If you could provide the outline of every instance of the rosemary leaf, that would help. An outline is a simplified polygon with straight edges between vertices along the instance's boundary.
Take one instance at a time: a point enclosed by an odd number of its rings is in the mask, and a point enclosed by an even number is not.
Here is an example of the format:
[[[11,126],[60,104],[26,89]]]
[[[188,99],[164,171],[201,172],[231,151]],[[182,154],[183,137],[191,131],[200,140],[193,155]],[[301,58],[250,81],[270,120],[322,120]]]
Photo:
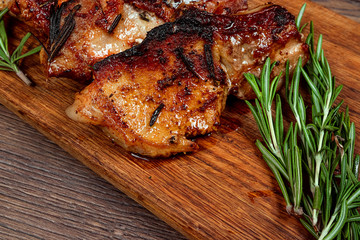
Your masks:
[[[297,18],[296,17],[296,22],[297,30],[298,28],[299,32],[302,32],[302,30],[305,26],[306,27],[307,24],[306,24],[302,27],[300,27],[301,21],[305,11],[306,7],[306,3],[305,3],[300,10],[300,11]]]
[[[1,19],[8,10],[7,7],[0,12],[0,70],[7,71],[11,71],[15,72],[20,79],[27,85],[31,85],[32,83],[20,69],[17,65],[19,60],[26,57],[36,53],[41,50],[41,46],[35,48],[25,53],[22,53],[25,45],[27,41],[30,37],[32,33],[27,33],[22,39],[17,47],[12,54],[9,53],[8,48],[8,39],[6,31],[4,21]]]

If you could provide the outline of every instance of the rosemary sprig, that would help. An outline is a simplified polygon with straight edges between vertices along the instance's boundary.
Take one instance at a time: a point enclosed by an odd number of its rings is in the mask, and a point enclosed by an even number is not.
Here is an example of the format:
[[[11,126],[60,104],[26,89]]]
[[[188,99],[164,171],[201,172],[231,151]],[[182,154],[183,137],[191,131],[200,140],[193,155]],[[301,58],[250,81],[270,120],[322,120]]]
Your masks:
[[[270,75],[273,66],[268,58],[259,79],[251,74],[244,74],[257,96],[254,106],[248,100],[247,103],[253,114],[264,141],[265,145],[257,139],[256,144],[276,178],[285,199],[287,212],[302,216],[300,220],[307,230],[317,239],[359,239],[360,233],[360,216],[357,209],[360,205],[360,194],[359,169],[360,157],[354,153],[355,145],[355,125],[350,120],[348,107],[345,112],[341,112],[342,101],[336,100],[342,90],[342,86],[336,87],[335,80],[322,48],[322,34],[319,38],[315,47],[313,22],[310,22],[310,32],[306,41],[310,50],[310,61],[302,68],[302,59],[299,60],[290,80],[289,63],[287,65],[285,73],[286,85],[286,98],[295,120],[285,132],[284,128],[281,98],[276,92],[279,76],[271,82]],[[301,78],[306,81],[311,101],[311,122],[308,121],[305,101],[299,90]],[[301,18],[305,10],[304,4],[296,21],[299,32],[306,26],[300,27]],[[275,115],[272,112],[275,98]],[[305,177],[310,179],[304,182]]]
[[[18,46],[11,55],[8,48],[8,40],[4,22],[2,18],[9,10],[6,8],[0,12],[0,70],[9,71],[14,71],[21,80],[28,85],[31,85],[32,82],[28,79],[24,73],[19,69],[18,64],[19,60],[26,57],[38,52],[41,50],[41,45],[23,54],[22,53],[25,44],[31,35],[29,32],[23,38]]]
[[[257,97],[254,107],[249,101],[246,101],[255,119],[265,143],[265,145],[259,140],[256,141],[256,145],[262,153],[265,160],[273,172],[278,182],[286,202],[286,209],[288,213],[295,213],[300,215],[304,212],[301,207],[302,191],[302,175],[301,166],[302,152],[297,143],[297,138],[298,126],[291,124],[285,135],[284,128],[282,110],[282,105],[280,97],[276,92],[278,83],[281,76],[277,76],[270,84],[270,74],[274,66],[270,64],[270,59],[268,58],[264,65],[260,79],[248,72],[244,75],[252,87]],[[276,95],[275,108],[275,120],[272,114],[272,105]],[[286,186],[285,182],[288,182],[290,187]],[[299,61],[298,66],[301,66],[301,61]]]

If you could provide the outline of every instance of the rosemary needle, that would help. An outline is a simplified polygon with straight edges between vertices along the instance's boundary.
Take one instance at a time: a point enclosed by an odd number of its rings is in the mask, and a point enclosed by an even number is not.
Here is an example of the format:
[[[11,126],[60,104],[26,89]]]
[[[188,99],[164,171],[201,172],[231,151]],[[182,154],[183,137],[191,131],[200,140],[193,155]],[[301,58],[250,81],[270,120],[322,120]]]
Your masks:
[[[244,74],[257,97],[254,105],[248,101],[246,102],[250,109],[260,130],[264,143],[257,139],[256,144],[268,165],[273,172],[285,199],[287,212],[298,215],[302,224],[314,237],[321,240],[340,239],[360,239],[360,215],[357,209],[360,205],[360,192],[359,169],[360,157],[354,153],[355,145],[355,125],[350,120],[348,107],[344,113],[340,111],[343,101],[336,100],[342,89],[341,85],[336,87],[335,80],[322,48],[322,34],[319,38],[315,46],[313,22],[310,22],[310,31],[306,41],[309,46],[310,56],[309,62],[303,67],[302,58],[299,59],[291,79],[290,78],[289,63],[287,63],[285,74],[285,89],[287,102],[295,119],[286,131],[283,124],[282,101],[276,90],[280,75],[271,81],[270,74],[274,65],[267,59],[259,79],[251,74]],[[306,81],[311,102],[311,106],[306,106],[304,99],[299,90],[301,78]],[[306,4],[304,4],[296,21],[297,28],[301,32],[307,24],[300,26],[301,19],[304,13]],[[306,108],[311,110],[311,121],[308,120]],[[275,101],[275,114],[272,113]]]
[[[26,57],[38,52],[41,50],[41,45],[23,54],[22,53],[25,44],[31,35],[29,32],[23,38],[20,43],[11,55],[10,54],[8,48],[8,40],[4,22],[2,18],[8,11],[7,7],[0,12],[0,70],[8,71],[12,71],[16,73],[19,78],[27,85],[31,85],[32,83],[26,76],[19,68],[17,64],[18,64],[19,60]]]

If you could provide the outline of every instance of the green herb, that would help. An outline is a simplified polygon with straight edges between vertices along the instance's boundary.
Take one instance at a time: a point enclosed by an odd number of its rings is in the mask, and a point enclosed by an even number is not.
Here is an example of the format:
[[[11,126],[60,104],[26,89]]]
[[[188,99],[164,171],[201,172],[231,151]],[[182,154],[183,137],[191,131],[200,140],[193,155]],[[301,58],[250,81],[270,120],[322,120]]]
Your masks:
[[[23,54],[22,53],[25,44],[31,35],[29,32],[23,38],[18,46],[10,56],[8,48],[8,40],[4,22],[1,18],[7,13],[8,9],[6,8],[0,12],[0,70],[9,71],[14,71],[21,80],[24,81],[27,85],[31,85],[31,82],[21,70],[19,69],[18,64],[19,60],[26,57],[38,52],[41,50],[41,45]]]
[[[267,59],[259,79],[251,74],[244,74],[256,94],[255,105],[246,101],[257,123],[265,144],[257,139],[256,144],[276,178],[285,199],[287,212],[301,216],[300,221],[313,236],[318,239],[360,239],[360,216],[357,209],[360,205],[360,194],[359,169],[360,157],[354,154],[355,142],[355,125],[350,120],[348,107],[345,112],[341,112],[342,101],[338,102],[337,98],[342,89],[342,85],[337,87],[328,62],[322,49],[322,36],[321,34],[315,47],[313,23],[311,21],[309,34],[306,41],[310,50],[310,61],[302,68],[302,59],[299,60],[290,80],[289,63],[287,63],[285,74],[285,89],[287,102],[296,121],[285,131],[282,109],[282,101],[276,90],[280,75],[271,81],[270,74],[274,65]],[[306,106],[304,99],[299,90],[301,78],[306,81],[311,99],[311,106]],[[304,4],[296,21],[299,32],[303,30],[305,26],[299,27],[305,8]],[[308,121],[306,109],[311,109],[311,122]]]

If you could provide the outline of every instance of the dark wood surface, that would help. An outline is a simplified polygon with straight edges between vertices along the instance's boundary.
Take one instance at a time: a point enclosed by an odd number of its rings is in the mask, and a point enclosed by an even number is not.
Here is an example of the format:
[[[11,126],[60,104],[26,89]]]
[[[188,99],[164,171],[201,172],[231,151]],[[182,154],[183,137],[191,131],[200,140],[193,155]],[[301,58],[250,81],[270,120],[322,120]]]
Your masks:
[[[137,203],[94,173],[55,144],[21,120],[14,114],[0,104],[0,233],[1,239],[184,239],[184,237]],[[346,0],[338,1],[317,1],[317,2],[355,20],[360,21],[360,1],[350,1]]]

